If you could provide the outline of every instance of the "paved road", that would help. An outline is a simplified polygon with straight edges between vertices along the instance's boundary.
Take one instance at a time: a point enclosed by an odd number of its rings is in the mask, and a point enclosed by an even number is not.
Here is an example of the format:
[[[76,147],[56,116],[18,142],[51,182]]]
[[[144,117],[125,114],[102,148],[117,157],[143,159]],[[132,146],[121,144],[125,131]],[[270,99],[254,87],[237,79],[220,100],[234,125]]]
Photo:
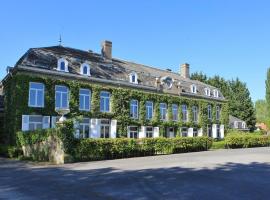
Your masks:
[[[230,200],[237,199],[270,199],[270,148],[256,148],[252,149],[224,150],[151,157],[136,158],[117,160],[93,162],[70,164],[59,166],[48,166],[32,165],[22,162],[8,160],[0,158],[0,199],[25,199],[29,200],[36,199],[40,200],[45,199],[89,199],[93,200],[98,199],[136,199],[141,200],[152,199],[156,200],[163,199],[209,199],[213,200],[222,199]]]

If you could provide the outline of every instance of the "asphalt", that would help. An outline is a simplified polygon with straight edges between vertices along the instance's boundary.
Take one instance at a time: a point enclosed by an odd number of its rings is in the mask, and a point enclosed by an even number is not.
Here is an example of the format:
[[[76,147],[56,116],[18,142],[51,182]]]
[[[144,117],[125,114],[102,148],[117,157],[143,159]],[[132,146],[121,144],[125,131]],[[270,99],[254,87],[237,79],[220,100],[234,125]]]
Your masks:
[[[36,164],[0,158],[0,199],[25,199],[29,200],[36,199],[40,200],[45,199],[70,199],[74,200],[81,199],[89,199],[93,200],[98,199],[136,199],[141,200],[152,199],[156,200],[163,199],[209,199],[214,200],[223,199],[236,200],[246,199],[269,199],[270,181],[270,148],[252,148],[250,149],[222,150],[161,156],[135,158],[104,161],[69,164],[57,166],[52,165]]]

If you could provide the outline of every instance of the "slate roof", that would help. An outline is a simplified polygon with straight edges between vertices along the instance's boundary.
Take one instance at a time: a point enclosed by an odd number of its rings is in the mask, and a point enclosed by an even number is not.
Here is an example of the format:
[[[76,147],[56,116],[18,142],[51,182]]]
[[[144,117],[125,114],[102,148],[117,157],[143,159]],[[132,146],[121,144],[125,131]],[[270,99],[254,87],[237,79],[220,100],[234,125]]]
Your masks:
[[[68,62],[69,73],[80,76],[80,67],[82,63],[88,63],[91,68],[91,77],[104,80],[108,80],[126,83],[129,83],[129,74],[132,72],[136,72],[138,76],[138,86],[145,86],[150,88],[157,89],[156,78],[169,77],[175,80],[171,89],[161,86],[158,90],[162,92],[176,95],[180,94],[194,96],[199,96],[203,98],[212,98],[219,100],[225,100],[221,92],[219,90],[219,98],[214,98],[213,95],[213,89],[218,89],[214,87],[195,80],[191,80],[186,78],[181,77],[179,73],[177,73],[148,66],[132,62],[114,58],[111,60],[106,59],[100,54],[91,51],[87,51],[61,46],[50,46],[52,47],[33,48],[29,49],[17,63],[15,67],[26,67],[35,68],[53,71],[56,71],[58,58],[65,58]],[[193,83],[197,86],[197,94],[192,94],[190,88]],[[205,87],[211,89],[211,97],[206,96],[204,91]]]

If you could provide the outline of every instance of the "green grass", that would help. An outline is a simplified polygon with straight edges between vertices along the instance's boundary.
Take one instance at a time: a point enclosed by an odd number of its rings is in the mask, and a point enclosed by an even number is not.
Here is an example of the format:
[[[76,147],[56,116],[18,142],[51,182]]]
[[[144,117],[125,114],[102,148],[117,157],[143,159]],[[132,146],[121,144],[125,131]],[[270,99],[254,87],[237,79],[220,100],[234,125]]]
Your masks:
[[[222,141],[214,141],[212,145],[211,149],[225,149],[225,140],[220,140]]]

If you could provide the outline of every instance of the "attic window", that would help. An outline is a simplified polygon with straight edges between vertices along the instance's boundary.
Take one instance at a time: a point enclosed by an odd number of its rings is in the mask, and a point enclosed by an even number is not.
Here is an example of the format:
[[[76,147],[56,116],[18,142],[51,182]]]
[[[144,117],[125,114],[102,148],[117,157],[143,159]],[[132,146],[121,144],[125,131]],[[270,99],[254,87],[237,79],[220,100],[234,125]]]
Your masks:
[[[213,89],[213,96],[216,98],[220,97],[219,96],[219,91],[215,89],[214,91]]]
[[[196,85],[192,84],[194,85],[191,85],[191,93],[197,94],[195,93],[197,93],[197,89]]]
[[[210,96],[211,94],[211,90],[209,88],[205,88],[205,94],[206,96]]]
[[[137,84],[138,84],[138,81],[137,78],[138,80],[137,73],[133,72],[129,75],[130,83]]]
[[[90,67],[87,63],[83,63],[81,66],[80,73],[83,75],[90,76]]]
[[[68,72],[68,61],[63,58],[60,58],[58,61],[58,63],[57,70],[60,71]]]

